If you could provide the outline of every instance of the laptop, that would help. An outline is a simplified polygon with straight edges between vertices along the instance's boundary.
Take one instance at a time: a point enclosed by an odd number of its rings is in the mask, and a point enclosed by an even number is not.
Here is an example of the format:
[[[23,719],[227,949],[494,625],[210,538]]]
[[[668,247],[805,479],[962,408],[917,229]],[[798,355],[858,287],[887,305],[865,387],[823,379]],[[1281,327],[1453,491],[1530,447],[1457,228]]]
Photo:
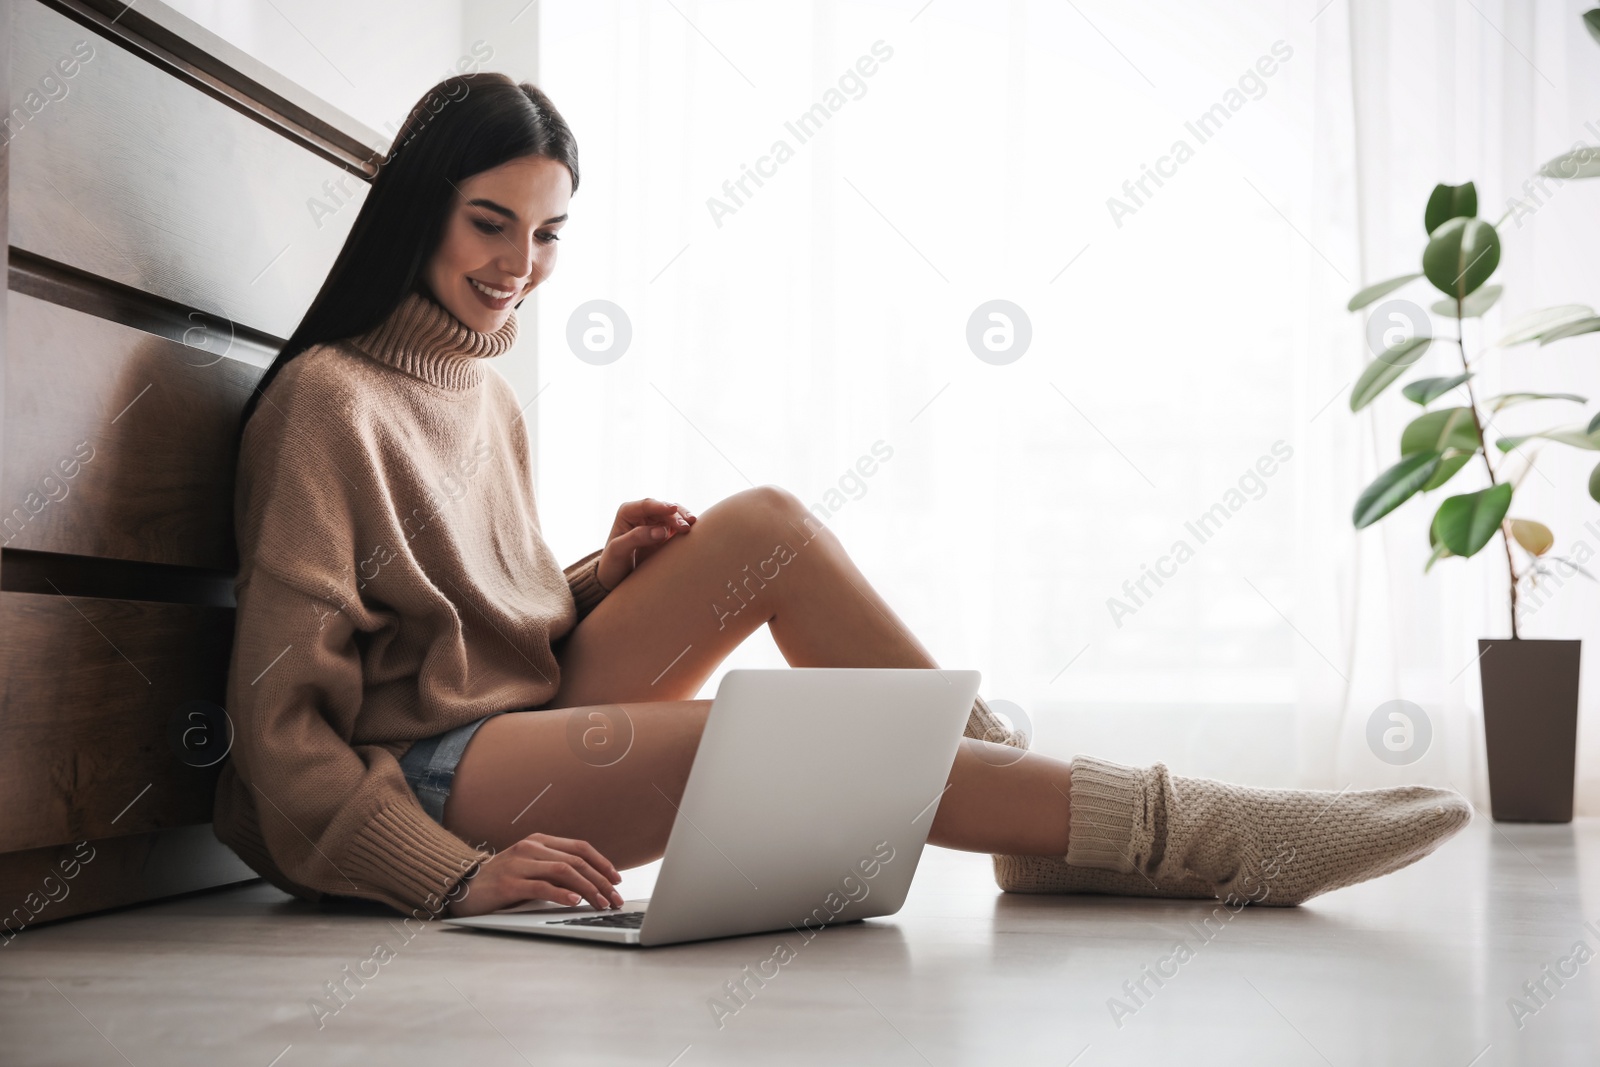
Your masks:
[[[716,692],[668,841],[652,896],[608,910],[533,902],[485,915],[444,919],[466,928],[641,946],[653,946],[790,929],[805,936],[826,926],[894,914],[904,902],[978,691],[980,672],[969,670],[878,668],[730,669]]]

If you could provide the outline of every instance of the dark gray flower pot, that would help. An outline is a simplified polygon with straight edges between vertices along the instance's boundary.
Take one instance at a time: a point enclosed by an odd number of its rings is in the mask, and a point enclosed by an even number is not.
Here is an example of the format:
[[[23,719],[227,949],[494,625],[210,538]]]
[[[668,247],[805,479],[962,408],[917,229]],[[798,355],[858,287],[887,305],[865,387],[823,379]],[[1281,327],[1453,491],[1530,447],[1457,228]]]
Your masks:
[[[1572,820],[1576,759],[1576,738],[1581,640],[1479,639],[1480,662],[1492,816],[1497,821],[1564,823]]]

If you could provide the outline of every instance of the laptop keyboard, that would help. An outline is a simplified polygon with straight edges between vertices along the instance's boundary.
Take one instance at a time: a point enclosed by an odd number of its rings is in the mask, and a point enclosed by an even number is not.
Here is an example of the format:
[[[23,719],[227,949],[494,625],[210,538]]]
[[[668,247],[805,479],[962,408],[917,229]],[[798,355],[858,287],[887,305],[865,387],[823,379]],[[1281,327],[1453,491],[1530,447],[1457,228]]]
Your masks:
[[[628,911],[617,913],[605,913],[565,920],[552,921],[549,925],[572,925],[614,928],[641,928],[645,911]]]

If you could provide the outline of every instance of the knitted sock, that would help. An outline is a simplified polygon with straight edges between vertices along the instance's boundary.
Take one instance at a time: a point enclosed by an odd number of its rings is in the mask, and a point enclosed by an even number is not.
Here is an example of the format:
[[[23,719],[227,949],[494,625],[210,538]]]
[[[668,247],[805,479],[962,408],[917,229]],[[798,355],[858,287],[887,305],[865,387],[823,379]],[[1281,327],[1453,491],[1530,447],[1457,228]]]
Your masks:
[[[964,732],[964,736],[1024,749],[1028,749],[1029,739],[1019,731],[1008,728],[1002,720],[992,711],[982,697],[976,697]]]
[[[1125,896],[1212,899],[1217,895],[1207,883],[1180,872],[1174,875],[1164,875],[1159,882],[1140,871],[1127,873],[1075,866],[1058,857],[994,854],[992,858],[997,885],[1007,892],[1043,894],[1079,893]]]
[[[1123,873],[1069,865],[1064,860],[1054,857],[994,854],[992,858],[997,882],[1005,891],[1027,893],[1055,893],[1072,892],[1148,896],[1174,896],[1212,899],[1215,895],[1207,884],[1183,875],[1164,880],[1160,885],[1141,872]],[[964,736],[1027,749],[1030,740],[1018,730],[1009,729],[979,695],[969,716]]]
[[[1217,895],[1210,884],[1181,870],[1165,870],[1157,876],[1139,869],[1110,870],[1068,863],[1065,858],[1025,855],[993,854],[992,859],[997,883],[1004,891],[1023,893],[1075,893],[1196,899],[1214,899]],[[1153,812],[1153,834],[1166,834],[1166,812],[1163,806]],[[1081,829],[1074,814],[1069,829],[1069,850]],[[1078,764],[1075,760],[1072,812],[1078,811],[1076,781]]]
[[[1081,755],[1073,760],[1068,853],[1062,858],[996,856],[996,876],[1002,888],[1023,892],[1095,892],[1145,896],[1214,897],[1278,906],[1294,905],[1326,892],[1396,871],[1429,854],[1471,820],[1471,806],[1455,791],[1418,786],[1351,792],[1268,789],[1170,775],[1162,763],[1137,769]]]

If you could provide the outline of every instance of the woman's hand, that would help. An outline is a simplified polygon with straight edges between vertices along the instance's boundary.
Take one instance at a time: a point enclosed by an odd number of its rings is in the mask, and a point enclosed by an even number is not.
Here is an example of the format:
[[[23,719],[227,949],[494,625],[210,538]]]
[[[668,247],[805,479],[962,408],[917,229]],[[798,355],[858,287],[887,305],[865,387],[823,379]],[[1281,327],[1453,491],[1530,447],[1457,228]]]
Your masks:
[[[571,906],[586,901],[597,909],[623,905],[623,898],[613,887],[622,876],[589,842],[534,833],[483,862],[475,875],[466,880],[465,892],[445,907],[444,915],[458,917],[484,914],[529,901],[544,900]]]
[[[613,590],[640,563],[676,535],[689,532],[698,517],[679,505],[646,498],[623,504],[620,508],[606,544],[601,553],[597,575],[601,585],[608,591]]]

